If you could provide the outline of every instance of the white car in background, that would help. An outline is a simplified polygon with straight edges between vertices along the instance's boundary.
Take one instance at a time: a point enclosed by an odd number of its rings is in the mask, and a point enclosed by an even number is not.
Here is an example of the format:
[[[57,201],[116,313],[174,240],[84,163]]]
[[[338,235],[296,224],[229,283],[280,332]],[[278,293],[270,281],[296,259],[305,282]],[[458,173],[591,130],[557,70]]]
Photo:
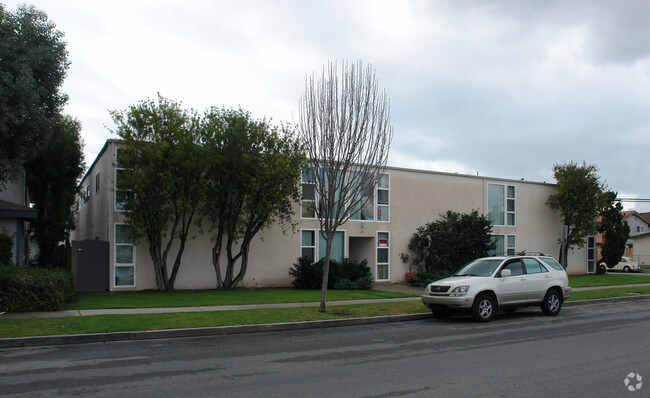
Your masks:
[[[433,282],[426,287],[425,294],[421,296],[423,304],[429,308],[435,317],[446,318],[457,312],[469,312],[477,322],[486,322],[492,319],[497,310],[501,309],[507,312],[514,312],[518,307],[540,306],[544,314],[552,316],[559,313],[563,303],[571,294],[567,275],[563,267],[551,257],[542,255],[538,256],[525,255],[521,256],[497,257],[480,258],[469,263],[450,277]]]
[[[642,272],[642,269],[636,261],[629,257],[623,256],[620,262],[614,266],[610,268],[605,263],[601,263],[606,266],[608,271],[622,271],[627,273],[632,272]]]

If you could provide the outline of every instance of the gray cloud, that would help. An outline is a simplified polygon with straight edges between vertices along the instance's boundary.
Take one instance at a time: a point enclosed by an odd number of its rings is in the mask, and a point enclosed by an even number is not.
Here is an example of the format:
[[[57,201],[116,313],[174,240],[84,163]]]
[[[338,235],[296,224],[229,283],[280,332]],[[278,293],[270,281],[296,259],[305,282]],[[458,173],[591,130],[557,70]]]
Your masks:
[[[103,125],[111,123],[107,110],[122,108],[159,92],[198,109],[212,105],[241,106],[259,117],[271,117],[277,122],[294,122],[306,74],[319,74],[327,60],[360,59],[373,65],[380,83],[390,96],[395,134],[391,157],[393,165],[550,182],[552,164],[571,160],[595,163],[611,188],[625,194],[650,197],[649,167],[645,159],[650,147],[650,28],[646,22],[650,3],[633,1],[391,1],[281,1],[193,2],[118,1],[107,3],[44,0],[35,2],[66,34],[73,64],[64,88],[70,96],[68,111],[82,120],[89,156],[97,152],[109,134]],[[12,9],[16,2],[7,2]]]

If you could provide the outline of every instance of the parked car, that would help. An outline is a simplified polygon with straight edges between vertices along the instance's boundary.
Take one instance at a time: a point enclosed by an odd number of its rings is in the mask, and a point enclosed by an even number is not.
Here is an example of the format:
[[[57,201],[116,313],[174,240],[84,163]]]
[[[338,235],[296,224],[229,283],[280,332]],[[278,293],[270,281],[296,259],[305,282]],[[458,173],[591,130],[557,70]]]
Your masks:
[[[567,275],[563,267],[550,256],[523,256],[495,257],[481,258],[470,262],[450,277],[433,282],[426,287],[425,294],[421,296],[423,304],[429,308],[435,317],[446,318],[456,312],[470,312],[475,321],[482,322],[490,321],[498,309],[513,313],[518,307],[540,306],[544,314],[552,316],[559,313],[563,303],[571,294]]]
[[[629,257],[623,256],[620,262],[612,267],[607,267],[607,264],[603,262],[602,264],[606,266],[608,271],[623,271],[628,273],[631,272],[643,272],[642,267],[635,261]]]

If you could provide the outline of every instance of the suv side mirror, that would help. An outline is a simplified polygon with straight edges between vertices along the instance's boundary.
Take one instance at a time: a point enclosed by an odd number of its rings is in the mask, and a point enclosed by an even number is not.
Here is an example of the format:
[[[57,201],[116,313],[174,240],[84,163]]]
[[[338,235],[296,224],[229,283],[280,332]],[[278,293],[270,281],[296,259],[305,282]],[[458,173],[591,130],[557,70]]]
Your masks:
[[[501,272],[501,277],[510,277],[512,275],[512,271],[509,269],[503,269]]]

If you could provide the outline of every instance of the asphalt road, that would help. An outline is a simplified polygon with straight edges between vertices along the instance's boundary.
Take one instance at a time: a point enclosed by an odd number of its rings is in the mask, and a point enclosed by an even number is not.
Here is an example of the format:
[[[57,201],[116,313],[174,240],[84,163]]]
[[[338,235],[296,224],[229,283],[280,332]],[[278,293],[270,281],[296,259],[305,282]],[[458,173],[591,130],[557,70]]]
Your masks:
[[[557,396],[584,397],[647,397],[650,389],[650,299],[636,301],[567,306],[558,317],[544,317],[538,309],[522,310],[512,315],[500,314],[490,324],[476,324],[466,317],[335,328],[207,337],[83,344],[0,350],[0,396],[184,397],[504,397],[540,397]],[[645,379],[637,391],[629,391],[624,382],[629,373],[638,374]],[[630,386],[637,387],[636,375]]]

